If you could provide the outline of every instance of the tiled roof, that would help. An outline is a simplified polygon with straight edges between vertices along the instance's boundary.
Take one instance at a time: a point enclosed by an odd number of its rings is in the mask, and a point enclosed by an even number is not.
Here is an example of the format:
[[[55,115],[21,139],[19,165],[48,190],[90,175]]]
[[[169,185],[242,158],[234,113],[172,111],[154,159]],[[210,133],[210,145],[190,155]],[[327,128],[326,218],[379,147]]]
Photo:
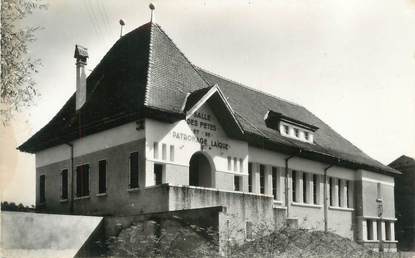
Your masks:
[[[389,164],[389,166],[402,172],[409,173],[415,173],[415,159],[412,158],[404,155],[401,156]]]
[[[75,112],[75,95],[73,95],[59,112],[48,124],[18,148],[23,151],[35,152],[76,139],[83,136],[145,117],[166,118],[171,120],[183,118],[183,105],[187,102],[197,102],[210,87],[216,83],[227,98],[236,118],[249,139],[253,137],[269,147],[289,152],[301,150],[302,154],[314,159],[343,160],[345,165],[370,169],[380,172],[395,173],[396,171],[371,158],[337,133],[313,114],[303,107],[242,85],[194,66],[189,61],[160,27],[153,23],[148,23],[120,38],[104,57],[87,79],[87,102],[79,111]],[[315,145],[282,137],[279,132],[265,126],[264,116],[270,110],[319,128],[315,133]]]

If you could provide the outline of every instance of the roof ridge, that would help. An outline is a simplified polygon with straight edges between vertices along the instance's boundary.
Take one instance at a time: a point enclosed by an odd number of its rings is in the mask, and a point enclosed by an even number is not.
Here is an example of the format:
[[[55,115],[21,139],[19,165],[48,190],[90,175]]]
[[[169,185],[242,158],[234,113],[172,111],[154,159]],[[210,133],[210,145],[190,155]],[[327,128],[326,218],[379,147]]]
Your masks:
[[[199,66],[196,66],[197,68],[198,69],[210,74],[211,74],[220,78],[228,81],[252,91],[254,91],[268,96],[285,102],[294,105],[305,108],[301,105],[293,101],[287,100],[280,97],[278,97],[270,93],[263,91],[257,89],[246,85],[231,79],[225,77],[216,73],[210,71]]]
[[[143,105],[146,106],[147,106],[148,102],[148,97],[149,91],[148,91],[150,79],[148,78],[151,76],[151,72],[152,62],[151,63],[152,58],[153,46],[152,42],[153,38],[153,27],[154,23],[152,22],[150,22],[150,36],[148,50],[148,59],[147,61],[148,65],[147,70],[145,87],[144,92],[144,101]]]
[[[198,67],[192,63],[182,51],[168,34],[163,30],[159,24],[151,22],[152,26],[154,24],[167,38],[167,39],[171,41],[178,51],[185,59],[190,65],[192,68],[198,75],[203,81],[206,85],[207,87],[211,85],[206,81],[204,77],[200,75],[200,73],[196,67]],[[152,38],[151,37],[150,40],[150,44],[152,40]],[[145,104],[146,106],[146,103]]]

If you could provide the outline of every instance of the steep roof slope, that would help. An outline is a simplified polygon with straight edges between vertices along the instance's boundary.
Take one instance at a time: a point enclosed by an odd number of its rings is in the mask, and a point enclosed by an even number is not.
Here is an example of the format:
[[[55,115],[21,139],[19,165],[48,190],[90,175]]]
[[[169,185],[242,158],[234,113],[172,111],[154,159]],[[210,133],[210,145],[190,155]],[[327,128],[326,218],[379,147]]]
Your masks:
[[[70,141],[74,139],[136,119],[143,113],[143,107],[147,75],[149,55],[151,24],[146,24],[127,34],[117,41],[87,78],[87,100],[83,107],[77,112],[75,110],[75,94],[73,94],[53,119],[45,126],[19,147],[20,151],[35,152],[43,149]]]
[[[36,152],[90,134],[145,117],[150,117],[172,121],[184,118],[183,106],[189,108],[189,103],[201,93],[205,92],[216,83],[227,99],[244,131],[262,141],[270,143],[273,148],[278,147],[280,151],[292,152],[297,149],[309,154],[309,158],[320,159],[324,157],[333,160],[345,160],[355,167],[372,168],[381,172],[397,172],[372,159],[337,133],[305,108],[301,106],[252,89],[206,71],[193,65],[159,26],[153,23],[147,23],[125,35],[115,43],[87,79],[87,102],[77,113],[75,109],[75,95],[73,95],[59,112],[48,124],[18,148],[23,151]],[[278,131],[268,128],[265,124],[264,117],[268,109],[319,128],[315,134],[315,144],[304,143],[281,136]]]

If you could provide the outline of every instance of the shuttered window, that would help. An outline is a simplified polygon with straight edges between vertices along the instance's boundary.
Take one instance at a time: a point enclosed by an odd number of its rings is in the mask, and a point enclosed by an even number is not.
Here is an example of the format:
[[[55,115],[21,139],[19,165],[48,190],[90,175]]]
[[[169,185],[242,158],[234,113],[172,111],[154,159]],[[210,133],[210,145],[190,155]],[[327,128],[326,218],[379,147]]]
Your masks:
[[[39,179],[39,201],[40,203],[44,203],[46,201],[45,196],[45,175],[41,175]]]
[[[138,152],[134,152],[130,154],[129,162],[130,164],[130,180],[129,187],[132,188],[138,188],[139,186],[139,170],[138,165],[139,167],[138,160]]]
[[[76,171],[76,196],[79,197],[88,196],[89,194],[89,166],[88,164],[84,164],[86,165],[77,166]]]
[[[106,160],[102,160],[100,161],[99,162],[99,171],[98,175],[99,179],[98,178],[99,183],[98,188],[98,193],[106,193],[106,178],[107,162]]]
[[[68,197],[68,171],[67,169],[63,169],[61,173],[61,198],[62,200],[66,200]]]

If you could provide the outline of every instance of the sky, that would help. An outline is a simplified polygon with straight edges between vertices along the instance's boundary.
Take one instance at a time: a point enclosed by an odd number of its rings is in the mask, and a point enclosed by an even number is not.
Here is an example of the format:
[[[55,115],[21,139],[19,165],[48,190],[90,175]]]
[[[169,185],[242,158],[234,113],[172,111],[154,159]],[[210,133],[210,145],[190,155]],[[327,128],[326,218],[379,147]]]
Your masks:
[[[351,0],[347,1],[337,0],[257,0],[243,1],[201,0],[183,1],[152,1],[156,7],[155,20],[194,64],[230,79],[304,106],[367,154],[385,164],[404,154],[415,158],[415,0]],[[25,24],[44,28],[37,33],[37,41],[31,45],[31,56],[41,58],[42,64],[39,74],[35,75],[40,96],[35,99],[36,105],[19,114],[7,128],[0,127],[0,192],[2,200],[35,204],[35,172],[34,155],[17,152],[15,148],[46,124],[59,110],[75,90],[75,62],[73,55],[75,44],[80,44],[88,48],[89,56],[87,70],[89,74],[119,37],[120,31],[119,19],[125,20],[124,34],[149,21],[150,17],[149,1],[127,0],[53,0],[46,11],[35,12],[25,20]]]

